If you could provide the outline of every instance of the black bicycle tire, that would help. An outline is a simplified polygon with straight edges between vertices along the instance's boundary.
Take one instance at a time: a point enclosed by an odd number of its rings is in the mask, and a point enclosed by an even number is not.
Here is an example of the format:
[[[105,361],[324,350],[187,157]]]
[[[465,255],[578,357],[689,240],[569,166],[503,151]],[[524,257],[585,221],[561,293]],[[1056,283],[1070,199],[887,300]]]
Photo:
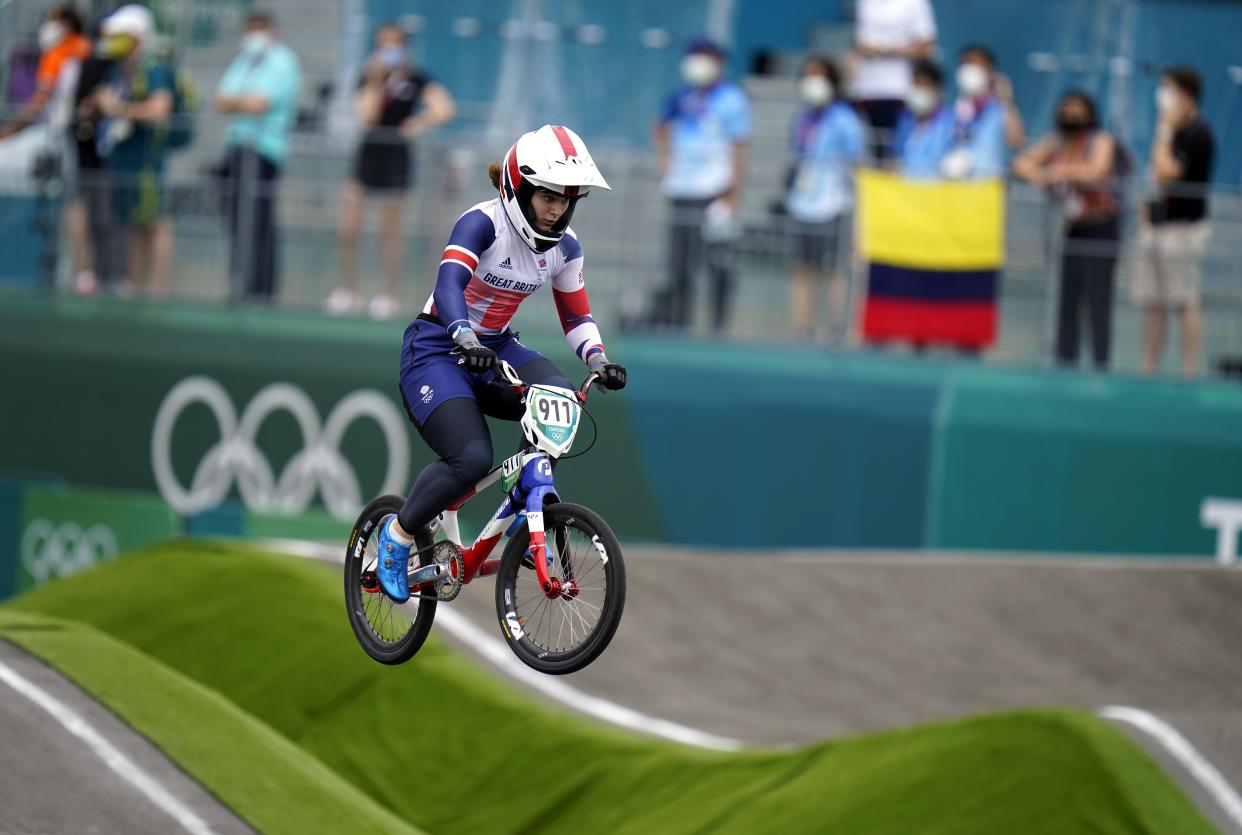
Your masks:
[[[380,642],[371,630],[362,607],[363,600],[361,586],[362,556],[365,549],[359,547],[360,538],[371,534],[371,527],[377,525],[388,514],[396,513],[404,502],[403,498],[393,495],[376,498],[360,513],[351,533],[345,553],[344,576],[344,593],[347,613],[352,631],[361,648],[373,659],[383,664],[394,665],[406,662],[420,650],[429,635],[434,619],[436,600],[420,599],[417,614],[409,632],[397,642]],[[424,530],[415,537],[415,549],[420,550],[432,546],[432,537]]]
[[[612,530],[598,514],[583,506],[572,503],[552,503],[544,508],[545,530],[554,530],[558,517],[567,516],[578,519],[599,536],[608,556],[605,571],[609,574],[607,595],[601,616],[589,639],[578,648],[564,653],[540,653],[525,635],[514,638],[506,617],[512,610],[506,597],[507,590],[511,599],[516,593],[515,582],[530,539],[525,524],[511,537],[502,556],[496,580],[496,612],[503,636],[511,649],[523,663],[545,674],[564,675],[581,670],[598,658],[611,642],[620,624],[626,596],[626,576],[620,544]]]

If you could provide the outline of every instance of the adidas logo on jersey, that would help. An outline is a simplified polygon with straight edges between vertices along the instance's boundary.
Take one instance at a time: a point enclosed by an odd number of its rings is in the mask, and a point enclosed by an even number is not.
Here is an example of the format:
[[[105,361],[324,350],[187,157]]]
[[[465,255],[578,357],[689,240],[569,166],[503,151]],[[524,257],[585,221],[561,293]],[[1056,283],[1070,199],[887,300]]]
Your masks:
[[[512,269],[511,258],[507,257],[497,267],[507,269]]]

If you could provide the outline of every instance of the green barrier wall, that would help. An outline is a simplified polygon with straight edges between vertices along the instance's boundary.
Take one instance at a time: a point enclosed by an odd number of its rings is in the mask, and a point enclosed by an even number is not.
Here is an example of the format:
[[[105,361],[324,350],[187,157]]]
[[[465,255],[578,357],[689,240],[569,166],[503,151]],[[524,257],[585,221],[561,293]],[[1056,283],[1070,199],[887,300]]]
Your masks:
[[[85,569],[156,541],[167,539],[179,533],[179,521],[160,497],[127,492],[69,489],[32,483],[24,485],[14,481],[0,482],[0,598]]]
[[[561,464],[556,475],[565,497],[597,507],[625,539],[704,545],[903,548],[920,547],[1213,555],[1216,534],[1200,524],[1200,507],[1207,496],[1242,499],[1242,389],[1212,382],[1150,381],[800,349],[612,337],[608,350],[631,368],[631,385],[624,393],[591,398],[600,427],[600,442],[586,457]],[[132,305],[13,294],[0,297],[0,380],[8,402],[0,415],[0,471],[12,478],[53,478],[78,486],[138,490],[170,500],[186,532],[212,535],[327,536],[347,526],[343,504],[379,494],[391,464],[404,464],[400,492],[431,457],[404,418],[395,386],[402,325],[328,319],[312,314]],[[407,450],[398,456],[371,412],[355,410],[360,397],[383,400],[381,412],[397,417]],[[160,408],[195,377],[206,402],[188,403],[158,432]],[[524,338],[577,376],[580,369],[557,333]],[[516,447],[516,426],[492,426],[498,457]],[[161,485],[155,470],[163,448],[180,500]],[[499,493],[480,499],[466,521],[478,525],[499,500]],[[13,517],[0,492],[0,542]],[[186,495],[210,502],[185,510]],[[232,427],[222,445],[220,419]]]
[[[942,424],[935,449],[927,544],[934,547],[1146,554],[1214,554],[1216,533],[1200,523],[1201,505],[1208,496],[1242,498],[1242,388],[1220,384],[1118,379],[1053,373],[1008,374],[992,369],[960,368],[947,378],[940,412]]]

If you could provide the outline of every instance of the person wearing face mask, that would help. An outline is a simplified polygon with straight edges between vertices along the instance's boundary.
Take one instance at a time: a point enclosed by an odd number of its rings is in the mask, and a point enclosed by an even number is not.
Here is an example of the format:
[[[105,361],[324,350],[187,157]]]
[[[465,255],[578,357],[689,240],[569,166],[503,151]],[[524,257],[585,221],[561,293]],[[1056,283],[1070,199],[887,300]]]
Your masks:
[[[653,299],[649,320],[651,324],[686,328],[691,322],[693,290],[692,277],[701,262],[705,261],[712,283],[711,323],[718,331],[726,325],[732,290],[732,275],[728,240],[735,225],[745,170],[750,128],[750,107],[742,89],[724,77],[724,49],[708,39],[696,39],[688,45],[680,67],[685,85],[670,96],[653,135],[663,181],[663,192],[672,205],[669,246],[670,274],[667,287]]]
[[[1003,177],[1006,170],[1006,147],[1012,139],[1019,148],[1024,139],[1021,121],[1012,105],[1006,105],[997,93],[995,61],[989,49],[979,45],[969,45],[961,50],[955,80],[959,95],[954,104],[954,137],[952,146],[942,161],[942,176],[955,179]],[[1000,86],[1010,90],[1006,82]]]
[[[36,91],[13,119],[0,127],[0,139],[6,138],[38,122],[54,99],[76,64],[86,59],[91,53],[90,41],[83,35],[82,20],[70,4],[52,8],[37,32],[41,53],[36,73]]]
[[[852,71],[851,93],[872,129],[871,145],[873,157],[883,164],[895,156],[895,130],[913,83],[912,72],[913,62],[932,59],[936,51],[937,31],[932,5],[928,0],[858,0],[856,7],[857,28],[851,57]]]
[[[72,137],[66,134],[71,119],[73,95],[80,65],[91,53],[90,41],[83,35],[82,19],[71,5],[52,7],[38,31],[38,42],[42,51],[36,73],[36,90],[11,121],[0,126],[0,140],[4,140],[35,124],[45,121],[49,128],[47,153],[59,160],[65,197],[64,220],[69,232],[75,281],[95,283],[89,239],[87,213],[78,193],[77,156],[72,147]]]
[[[905,108],[898,120],[894,143],[900,172],[908,178],[940,178],[942,161],[953,143],[954,119],[952,112],[942,103],[943,73],[933,61],[920,60],[915,62],[912,72],[912,84],[906,96]]]
[[[845,330],[847,286],[838,269],[842,219],[852,206],[852,170],[863,161],[866,152],[865,127],[853,107],[840,96],[841,75],[835,63],[826,57],[816,56],[807,59],[798,83],[799,95],[804,105],[793,123],[792,146],[795,161],[784,205],[792,222],[791,237],[795,248],[790,288],[790,320],[792,333],[799,337],[813,337],[818,319],[818,297],[820,285],[826,283],[828,295],[828,322],[831,332],[839,338]]]
[[[172,266],[174,231],[164,204],[163,173],[168,152],[166,138],[174,104],[174,76],[171,68],[150,49],[156,33],[154,17],[148,8],[132,3],[119,8],[102,21],[100,50],[114,60],[105,85],[96,94],[96,104],[104,118],[95,134],[96,148],[107,161],[111,178],[114,220],[127,228],[128,286],[156,296],[166,292]]]
[[[1214,158],[1214,136],[1198,109],[1203,84],[1197,70],[1188,66],[1175,66],[1164,71],[1156,95],[1158,116],[1151,152],[1149,174],[1157,196],[1148,204],[1137,235],[1132,291],[1135,302],[1144,308],[1142,366],[1145,373],[1152,374],[1161,366],[1169,312],[1178,312],[1181,324],[1181,375],[1189,377],[1198,373],[1201,347],[1200,280],[1201,261],[1208,243],[1208,185]]]
[[[1060,366],[1074,366],[1078,363],[1081,318],[1085,312],[1091,335],[1092,358],[1096,370],[1105,370],[1109,364],[1115,269],[1119,246],[1122,205],[1119,178],[1129,171],[1125,151],[1112,135],[1100,127],[1093,99],[1083,91],[1068,91],[1058,103],[1055,131],[1042,138],[1013,162],[1014,176],[1046,189],[1062,204],[1065,222],[1060,273],[1055,359]]]
[[[383,291],[372,299],[368,311],[373,318],[390,318],[398,312],[397,291],[404,255],[402,215],[405,194],[411,184],[413,163],[411,139],[454,118],[455,104],[447,89],[412,67],[404,30],[396,24],[380,26],[375,37],[375,50],[369,59],[354,101],[355,111],[366,130],[355,159],[354,172],[343,193],[339,235],[340,285],[327,297],[327,312],[337,315],[353,312],[359,305],[358,245],[366,196],[379,203],[380,230],[384,267]]]
[[[226,133],[227,156],[225,165],[232,241],[231,266],[231,296],[257,301],[270,301],[275,293],[278,275],[278,233],[275,216],[277,182],[288,152],[288,134],[294,122],[301,71],[297,55],[278,39],[275,23],[267,13],[253,12],[248,16],[239,51],[218,85],[215,103],[218,111],[233,116]]]

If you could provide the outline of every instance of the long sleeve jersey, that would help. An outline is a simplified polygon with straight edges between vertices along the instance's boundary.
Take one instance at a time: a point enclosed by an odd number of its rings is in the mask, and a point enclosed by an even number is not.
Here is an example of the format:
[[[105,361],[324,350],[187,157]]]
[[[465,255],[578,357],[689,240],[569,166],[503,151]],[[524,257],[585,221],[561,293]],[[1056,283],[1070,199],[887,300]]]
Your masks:
[[[500,198],[475,205],[458,219],[442,257],[435,287],[422,312],[437,318],[451,335],[464,326],[484,335],[504,332],[522,302],[550,280],[554,302],[569,346],[584,363],[592,353],[603,351],[602,338],[592,317],[583,276],[583,250],[571,228],[567,230],[557,246],[544,253],[535,253],[518,237],[508,220]]]

